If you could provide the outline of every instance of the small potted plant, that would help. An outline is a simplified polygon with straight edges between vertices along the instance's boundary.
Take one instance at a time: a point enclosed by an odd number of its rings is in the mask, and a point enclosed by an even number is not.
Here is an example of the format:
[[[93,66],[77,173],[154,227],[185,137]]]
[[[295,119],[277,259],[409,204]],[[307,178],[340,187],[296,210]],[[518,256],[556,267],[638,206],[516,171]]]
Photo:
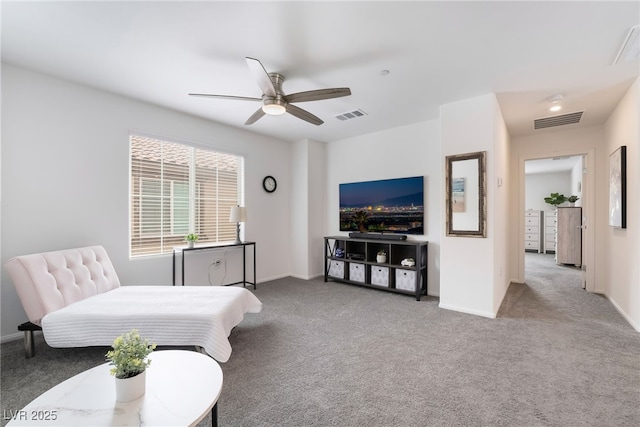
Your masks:
[[[185,236],[185,240],[188,242],[188,246],[189,248],[193,248],[195,244],[195,243],[199,238],[199,236],[198,235],[194,233],[191,233]]]
[[[575,206],[575,202],[580,199],[578,198],[580,197],[573,195],[571,195],[571,196],[567,198],[567,200],[570,204],[570,206]]]
[[[113,350],[107,352],[106,357],[109,362],[113,366],[110,370],[110,374],[115,376],[116,382],[116,400],[120,402],[127,402],[136,399],[145,393],[146,369],[151,363],[147,356],[156,348],[156,344],[150,344],[147,340],[142,338],[137,330],[134,329],[114,339]]]
[[[379,263],[385,263],[386,261],[387,255],[385,251],[383,250],[381,250],[377,252],[376,261]]]
[[[567,197],[562,194],[558,193],[550,193],[550,196],[544,198],[544,201],[549,204],[553,205],[555,207],[567,201]]]

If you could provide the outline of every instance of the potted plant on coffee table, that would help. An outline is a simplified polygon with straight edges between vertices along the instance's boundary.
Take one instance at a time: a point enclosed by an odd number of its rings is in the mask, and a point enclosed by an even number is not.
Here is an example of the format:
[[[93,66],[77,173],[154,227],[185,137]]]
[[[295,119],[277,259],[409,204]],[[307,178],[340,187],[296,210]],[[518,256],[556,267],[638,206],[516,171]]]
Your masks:
[[[110,374],[115,376],[116,386],[116,400],[120,402],[127,402],[136,399],[145,393],[146,373],[146,369],[151,363],[147,356],[156,348],[156,344],[151,344],[145,339],[141,337],[136,329],[134,329],[114,339],[113,350],[107,352],[106,357],[110,362],[113,367],[110,370]]]

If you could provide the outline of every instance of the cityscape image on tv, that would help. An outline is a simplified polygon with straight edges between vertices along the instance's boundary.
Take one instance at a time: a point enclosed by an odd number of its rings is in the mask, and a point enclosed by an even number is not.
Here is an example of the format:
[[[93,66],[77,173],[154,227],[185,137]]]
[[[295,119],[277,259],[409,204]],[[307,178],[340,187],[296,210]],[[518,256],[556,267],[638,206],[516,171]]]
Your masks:
[[[340,184],[339,189],[340,209],[340,231],[373,232],[381,232],[411,234],[423,234],[424,208],[424,181],[423,176],[415,177]]]

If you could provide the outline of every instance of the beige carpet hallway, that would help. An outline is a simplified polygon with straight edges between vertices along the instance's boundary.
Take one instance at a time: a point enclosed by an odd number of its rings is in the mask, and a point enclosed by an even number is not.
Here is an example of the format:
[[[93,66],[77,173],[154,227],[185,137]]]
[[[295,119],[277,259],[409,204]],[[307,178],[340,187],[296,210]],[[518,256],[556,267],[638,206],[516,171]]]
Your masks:
[[[317,279],[307,281],[290,278],[259,284],[255,293],[265,306],[260,314],[248,316],[230,335],[233,352],[229,361],[223,365],[224,384],[219,404],[220,426],[382,426],[640,426],[640,334],[628,324],[605,297],[585,292],[580,285],[580,274],[576,269],[555,265],[551,255],[527,254],[526,284],[514,284],[510,288],[496,320],[440,309],[436,297],[428,297],[417,303],[412,297]],[[21,341],[2,344],[1,402],[3,412],[19,409],[45,390],[76,373],[104,362],[105,348],[51,349],[38,337],[35,359],[24,360]],[[200,425],[211,425],[208,419]]]

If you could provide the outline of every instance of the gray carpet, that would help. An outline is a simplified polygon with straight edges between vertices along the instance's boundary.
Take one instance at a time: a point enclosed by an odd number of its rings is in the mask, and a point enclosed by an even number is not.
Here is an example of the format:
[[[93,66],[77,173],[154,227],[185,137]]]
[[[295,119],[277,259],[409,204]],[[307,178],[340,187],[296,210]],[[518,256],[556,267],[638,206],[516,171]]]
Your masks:
[[[261,314],[247,316],[230,336],[233,352],[229,361],[222,365],[225,382],[219,404],[220,426],[640,426],[640,337],[605,298],[581,290],[579,270],[554,264],[551,255],[527,254],[526,284],[512,284],[497,319],[489,319],[438,309],[438,298],[428,297],[419,302],[408,296],[319,280],[305,281],[291,278],[260,284],[255,292],[265,305]],[[39,338],[34,359],[24,360],[21,341],[2,344],[2,411],[18,409],[58,382],[103,361],[106,348],[78,349],[50,349]]]

